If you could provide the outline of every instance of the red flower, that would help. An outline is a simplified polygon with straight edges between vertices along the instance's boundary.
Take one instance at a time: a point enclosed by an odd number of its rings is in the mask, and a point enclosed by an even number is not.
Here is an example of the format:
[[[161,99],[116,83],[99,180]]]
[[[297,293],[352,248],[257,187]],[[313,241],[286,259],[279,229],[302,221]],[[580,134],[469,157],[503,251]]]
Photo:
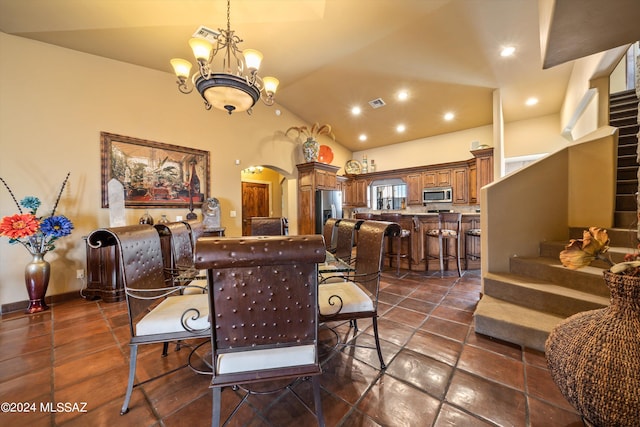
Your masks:
[[[17,239],[34,235],[39,230],[39,222],[35,216],[31,214],[16,214],[16,215],[4,217],[0,223],[0,235],[8,237],[12,239]]]

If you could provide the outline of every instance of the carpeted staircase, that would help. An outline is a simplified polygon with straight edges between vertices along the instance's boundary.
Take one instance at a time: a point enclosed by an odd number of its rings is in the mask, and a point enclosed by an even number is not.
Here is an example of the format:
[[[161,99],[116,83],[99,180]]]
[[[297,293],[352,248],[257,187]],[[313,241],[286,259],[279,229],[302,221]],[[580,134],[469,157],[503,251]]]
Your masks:
[[[618,162],[616,188],[615,227],[629,228],[636,222],[636,193],[638,189],[638,169],[637,154],[639,126],[638,121],[638,99],[634,90],[623,91],[610,95],[610,125],[619,129],[618,148]]]
[[[484,277],[484,292],[475,312],[475,331],[480,333],[544,352],[544,343],[551,330],[558,322],[578,312],[601,308],[609,305],[609,292],[602,277],[604,270],[608,268],[608,264],[602,261],[596,261],[589,266],[578,270],[569,270],[561,265],[558,256],[560,252],[568,242],[542,242],[540,246],[540,257],[515,257],[510,260],[510,273],[487,273]],[[621,262],[626,254],[631,252],[635,249],[636,234],[635,230],[612,229],[608,231],[611,242],[610,254],[613,262]],[[573,229],[569,231],[572,238],[581,238],[583,229]]]

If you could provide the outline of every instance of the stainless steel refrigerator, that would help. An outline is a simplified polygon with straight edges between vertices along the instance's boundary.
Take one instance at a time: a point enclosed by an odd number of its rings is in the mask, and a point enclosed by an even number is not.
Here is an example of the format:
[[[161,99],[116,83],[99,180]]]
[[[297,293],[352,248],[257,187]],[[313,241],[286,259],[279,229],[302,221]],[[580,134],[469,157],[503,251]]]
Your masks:
[[[343,211],[342,210],[342,192],[335,190],[316,190],[315,206],[316,230],[316,234],[322,234],[325,221],[329,218],[342,218]]]

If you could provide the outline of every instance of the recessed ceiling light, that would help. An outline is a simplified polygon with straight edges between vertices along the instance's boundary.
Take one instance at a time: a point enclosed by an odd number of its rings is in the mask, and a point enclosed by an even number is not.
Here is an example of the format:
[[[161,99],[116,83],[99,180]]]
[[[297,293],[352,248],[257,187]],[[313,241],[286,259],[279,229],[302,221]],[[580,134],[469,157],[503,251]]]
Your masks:
[[[450,112],[447,112],[444,116],[444,120],[449,121],[453,120],[454,116],[455,117],[454,113]]]
[[[409,93],[405,90],[401,90],[396,95],[398,100],[403,101],[408,99],[409,95]]]
[[[353,106],[351,110],[352,115],[360,115],[361,113],[361,108],[358,106]]]
[[[396,131],[399,133],[405,132],[406,128],[404,124],[399,124],[398,126],[397,124]]]
[[[367,140],[367,136],[364,134],[360,134],[358,138],[361,141],[365,141]]]
[[[508,47],[503,47],[500,54],[503,57],[507,57],[512,56],[515,52],[515,47],[511,46],[506,46]]]
[[[531,97],[527,99],[525,103],[528,106],[532,106],[537,104],[538,103],[538,99],[534,97]]]

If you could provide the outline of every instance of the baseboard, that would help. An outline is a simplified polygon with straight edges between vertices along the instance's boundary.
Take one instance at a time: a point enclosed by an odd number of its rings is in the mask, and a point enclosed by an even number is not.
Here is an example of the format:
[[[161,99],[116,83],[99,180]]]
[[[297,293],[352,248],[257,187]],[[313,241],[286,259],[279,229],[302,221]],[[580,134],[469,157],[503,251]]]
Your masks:
[[[70,292],[64,293],[45,297],[45,300],[48,305],[67,301],[81,297],[79,291],[72,291]],[[23,300],[25,301],[20,301],[4,304],[0,306],[0,315],[8,314],[13,312],[26,310],[29,304],[29,300]]]

